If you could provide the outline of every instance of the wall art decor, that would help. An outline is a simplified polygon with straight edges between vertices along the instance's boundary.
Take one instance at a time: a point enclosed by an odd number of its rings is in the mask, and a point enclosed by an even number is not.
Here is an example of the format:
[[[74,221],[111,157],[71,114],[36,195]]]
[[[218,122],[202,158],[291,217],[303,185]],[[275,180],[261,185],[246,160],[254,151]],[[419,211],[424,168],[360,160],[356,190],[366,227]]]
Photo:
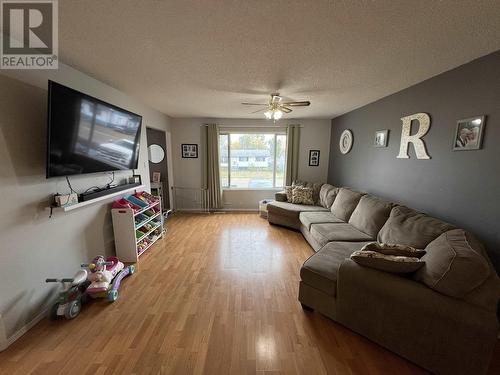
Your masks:
[[[456,151],[477,150],[481,148],[484,127],[485,125],[485,116],[479,116],[475,117],[461,120],[458,121],[455,133],[453,146],[453,150]]]
[[[198,145],[196,144],[182,144],[181,147],[182,154],[182,158],[198,158]]]
[[[159,183],[161,180],[161,173],[159,172],[153,172],[152,175],[152,182],[157,183]]]
[[[347,129],[342,132],[342,133],[340,137],[339,145],[340,151],[342,154],[347,154],[351,150],[353,143],[353,135],[351,131]]]
[[[310,150],[309,153],[309,166],[319,166],[320,154],[320,150]]]
[[[400,147],[400,151],[397,158],[409,158],[408,151],[409,142],[413,144],[417,158],[418,159],[431,159],[427,152],[423,140],[421,139],[429,130],[431,122],[429,114],[423,113],[417,113],[412,115],[401,118],[402,122],[402,130]],[[419,122],[418,123],[419,128],[415,134],[411,135],[411,127],[413,121]]]
[[[376,147],[387,147],[388,141],[388,136],[389,130],[385,129],[387,130],[379,130],[375,132],[374,145]]]

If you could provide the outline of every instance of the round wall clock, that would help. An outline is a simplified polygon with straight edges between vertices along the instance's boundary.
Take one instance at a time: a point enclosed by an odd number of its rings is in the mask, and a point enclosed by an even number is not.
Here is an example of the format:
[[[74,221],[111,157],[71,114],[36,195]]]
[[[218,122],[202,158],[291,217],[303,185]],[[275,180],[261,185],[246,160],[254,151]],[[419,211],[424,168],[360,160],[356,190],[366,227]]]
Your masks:
[[[342,154],[346,154],[351,150],[353,142],[353,135],[351,131],[349,130],[344,130],[340,136],[339,147]]]

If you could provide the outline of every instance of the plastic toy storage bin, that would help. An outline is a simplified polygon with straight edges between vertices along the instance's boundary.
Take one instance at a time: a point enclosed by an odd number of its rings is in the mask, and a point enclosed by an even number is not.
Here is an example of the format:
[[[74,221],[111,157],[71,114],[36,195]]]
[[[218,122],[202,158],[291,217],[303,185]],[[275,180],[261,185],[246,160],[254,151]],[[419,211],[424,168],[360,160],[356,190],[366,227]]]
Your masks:
[[[162,237],[163,233],[163,218],[161,210],[161,201],[156,197],[156,201],[148,203],[134,196],[128,196],[113,203],[112,215],[116,252],[119,259],[125,262],[137,262],[140,256]]]

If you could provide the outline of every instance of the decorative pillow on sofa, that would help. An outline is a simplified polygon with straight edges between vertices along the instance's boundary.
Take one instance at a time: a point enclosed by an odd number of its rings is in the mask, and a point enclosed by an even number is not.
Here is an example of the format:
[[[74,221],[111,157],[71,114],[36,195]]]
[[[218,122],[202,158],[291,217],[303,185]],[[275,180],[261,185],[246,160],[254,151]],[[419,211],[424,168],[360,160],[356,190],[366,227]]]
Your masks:
[[[396,244],[389,244],[374,242],[369,243],[362,247],[361,251],[375,251],[385,255],[401,256],[410,257],[420,258],[426,254],[425,250],[416,249],[412,247],[404,245]]]
[[[351,259],[360,265],[391,273],[411,273],[416,271],[423,266],[424,266],[425,262],[418,258],[414,257],[387,255],[374,251],[359,250],[351,254]]]
[[[442,234],[428,245],[425,249],[428,253],[421,259],[427,262],[425,266],[415,274],[414,279],[422,282],[429,287],[443,294],[454,297],[463,298],[466,294],[484,283],[489,276],[490,272],[490,267],[479,241],[469,233],[462,229],[455,229]]]
[[[285,188],[284,190],[286,194],[288,204],[292,202],[292,192],[294,187],[292,186],[285,186]]]
[[[292,191],[292,201],[291,203],[295,204],[314,205],[313,194],[313,189],[309,187],[307,187],[295,186]]]

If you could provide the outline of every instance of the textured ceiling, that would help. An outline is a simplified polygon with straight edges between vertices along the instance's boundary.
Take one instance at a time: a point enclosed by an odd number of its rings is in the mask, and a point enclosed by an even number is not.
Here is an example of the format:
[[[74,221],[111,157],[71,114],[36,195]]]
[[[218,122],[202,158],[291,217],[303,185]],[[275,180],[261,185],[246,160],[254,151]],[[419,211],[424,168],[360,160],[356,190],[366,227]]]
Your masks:
[[[309,0],[235,0],[231,1],[201,0],[164,1],[128,0],[59,1],[60,53],[62,61],[141,100],[145,103],[173,117],[216,117],[261,118],[262,114],[249,115],[254,108],[241,106],[242,101],[265,102],[274,90],[292,100],[311,100],[311,107],[295,109],[288,117],[301,118],[330,118],[378,99],[484,55],[500,49],[500,1],[468,0],[345,1]]]

